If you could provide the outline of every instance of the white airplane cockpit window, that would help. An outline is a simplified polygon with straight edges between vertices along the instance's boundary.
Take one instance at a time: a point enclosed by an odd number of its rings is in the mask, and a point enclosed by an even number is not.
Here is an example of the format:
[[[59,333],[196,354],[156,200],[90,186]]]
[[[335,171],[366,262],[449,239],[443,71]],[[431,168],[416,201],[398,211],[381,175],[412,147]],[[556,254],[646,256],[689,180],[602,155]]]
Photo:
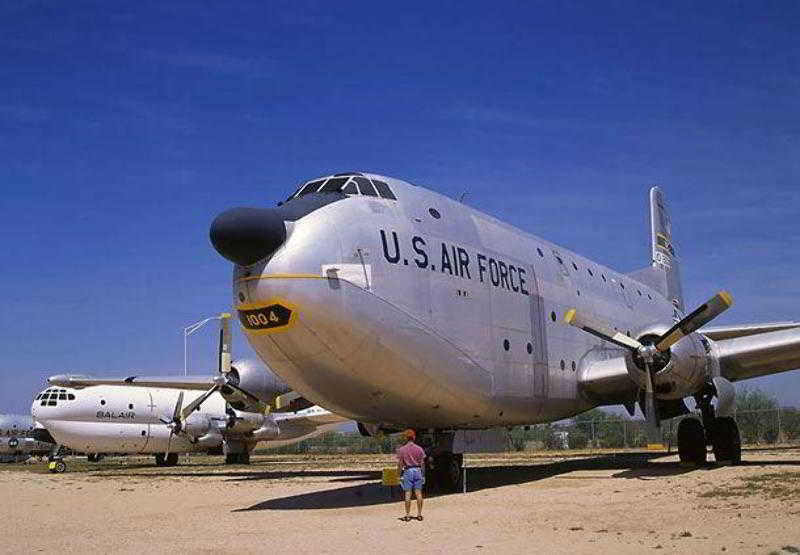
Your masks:
[[[341,190],[342,193],[349,195],[355,195],[359,194],[358,189],[356,183],[351,179]]]
[[[58,400],[67,400],[67,395],[64,393],[62,393],[58,395]]]
[[[75,395],[71,393],[69,394],[68,395],[68,400],[75,400]]]

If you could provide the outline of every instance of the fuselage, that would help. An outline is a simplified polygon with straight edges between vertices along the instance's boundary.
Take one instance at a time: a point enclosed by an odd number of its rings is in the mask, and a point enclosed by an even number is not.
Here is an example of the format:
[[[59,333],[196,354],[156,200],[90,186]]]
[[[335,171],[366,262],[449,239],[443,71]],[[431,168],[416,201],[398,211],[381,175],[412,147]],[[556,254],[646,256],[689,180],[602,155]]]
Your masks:
[[[621,355],[619,349],[562,323],[568,308],[585,309],[633,336],[652,326],[672,322],[678,311],[662,294],[644,284],[442,195],[395,179],[366,175],[387,183],[396,199],[344,194],[287,223],[286,239],[270,257],[251,266],[235,266],[233,298],[250,343],[264,362],[297,391],[334,412],[365,422],[426,428],[478,428],[548,421],[580,413],[596,404],[579,391],[579,377],[588,360]],[[291,211],[300,198],[289,200],[281,209]]]

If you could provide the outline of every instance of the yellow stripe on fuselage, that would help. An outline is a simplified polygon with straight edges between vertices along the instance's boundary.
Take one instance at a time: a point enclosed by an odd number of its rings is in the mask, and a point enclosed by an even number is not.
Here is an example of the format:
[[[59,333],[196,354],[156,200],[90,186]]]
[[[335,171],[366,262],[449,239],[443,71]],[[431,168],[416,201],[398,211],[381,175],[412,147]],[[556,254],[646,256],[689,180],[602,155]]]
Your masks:
[[[252,276],[241,278],[235,281],[239,283],[250,281],[268,279],[329,279],[326,277],[315,274],[261,274],[263,275]]]

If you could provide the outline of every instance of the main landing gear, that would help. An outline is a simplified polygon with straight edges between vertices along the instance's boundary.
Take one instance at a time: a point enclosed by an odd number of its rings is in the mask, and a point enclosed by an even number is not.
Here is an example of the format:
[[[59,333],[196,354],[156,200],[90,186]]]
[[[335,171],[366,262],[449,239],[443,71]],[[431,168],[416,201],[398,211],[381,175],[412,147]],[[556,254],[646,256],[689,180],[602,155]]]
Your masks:
[[[157,466],[176,466],[178,463],[178,453],[171,453],[167,454],[163,453],[156,453],[154,457]]]
[[[225,464],[250,464],[250,452],[243,452],[241,453],[235,452],[233,453],[227,453],[225,456]]]
[[[425,491],[456,492],[462,487],[463,471],[463,454],[452,452],[453,439],[454,435],[452,432],[437,432],[422,434],[419,440],[427,455],[425,462]]]
[[[733,417],[719,417],[715,415],[715,410],[711,402],[715,392],[713,387],[709,385],[696,395],[697,406],[701,409],[702,423],[697,418],[686,418],[680,422],[677,435],[679,458],[682,463],[701,465],[706,463],[706,446],[711,445],[717,464],[739,464],[741,460],[741,443],[738,427]]]
[[[223,452],[225,456],[225,465],[238,464],[250,465],[250,453],[252,445],[239,441],[225,441],[223,444]]]

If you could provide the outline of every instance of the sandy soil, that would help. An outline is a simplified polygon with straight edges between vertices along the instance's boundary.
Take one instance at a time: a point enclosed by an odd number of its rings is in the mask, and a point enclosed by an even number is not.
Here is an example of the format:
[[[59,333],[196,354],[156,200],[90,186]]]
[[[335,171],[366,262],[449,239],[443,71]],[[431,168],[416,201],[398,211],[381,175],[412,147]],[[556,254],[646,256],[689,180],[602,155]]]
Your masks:
[[[149,459],[115,459],[94,466],[74,458],[66,475],[43,474],[42,465],[0,467],[0,520],[3,530],[0,553],[69,551],[129,553],[155,552],[228,553],[285,552],[298,553],[460,553],[464,552],[553,553],[639,553],[656,549],[668,553],[799,553],[800,543],[800,449],[746,451],[743,466],[684,469],[672,455],[634,454],[573,457],[520,455],[472,456],[468,459],[469,493],[435,496],[425,501],[425,522],[403,522],[400,499],[379,485],[379,469],[392,461],[382,456],[299,457],[259,456],[250,467],[225,467],[215,458],[193,457],[177,468],[153,468]]]

